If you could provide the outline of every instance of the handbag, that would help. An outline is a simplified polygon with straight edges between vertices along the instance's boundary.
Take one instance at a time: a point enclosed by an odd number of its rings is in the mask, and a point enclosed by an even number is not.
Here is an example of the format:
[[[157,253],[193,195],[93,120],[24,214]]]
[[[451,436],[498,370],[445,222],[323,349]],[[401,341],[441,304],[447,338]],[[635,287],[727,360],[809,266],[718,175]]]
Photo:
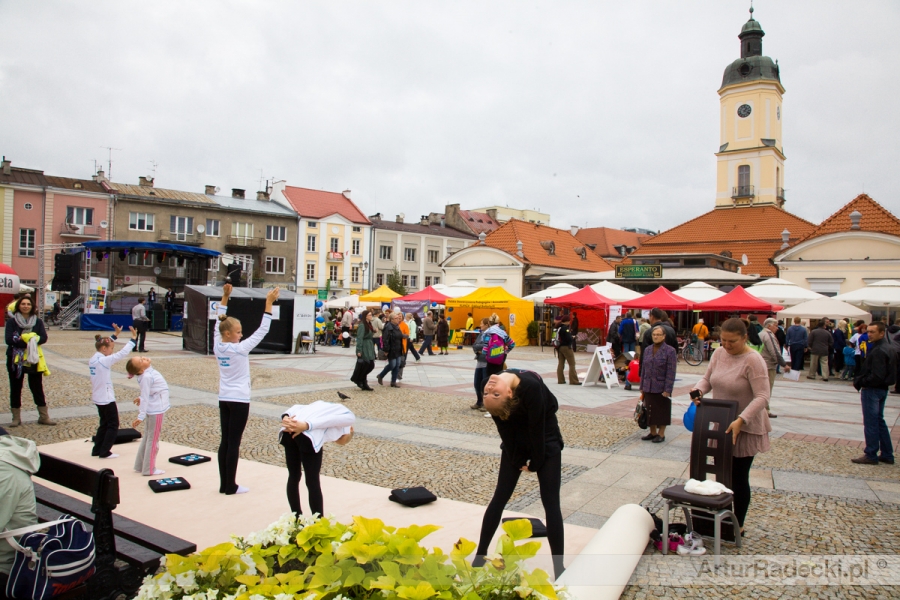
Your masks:
[[[648,417],[646,407],[641,399],[640,399],[635,408],[634,415],[634,420],[640,429],[648,429]]]
[[[11,598],[38,600],[47,600],[71,590],[87,581],[94,574],[95,548],[93,535],[81,521],[69,515],[63,515],[58,520],[0,533],[0,538],[4,538],[17,551],[6,587],[6,595]],[[15,536],[22,536],[18,543]],[[45,533],[38,530],[49,529]]]

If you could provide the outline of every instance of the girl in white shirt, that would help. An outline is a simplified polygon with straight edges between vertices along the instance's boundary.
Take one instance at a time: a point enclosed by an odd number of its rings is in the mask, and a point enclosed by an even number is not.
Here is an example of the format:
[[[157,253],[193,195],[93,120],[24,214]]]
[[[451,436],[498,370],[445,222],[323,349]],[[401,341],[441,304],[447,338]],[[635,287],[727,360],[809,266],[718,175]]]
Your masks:
[[[282,417],[282,427],[279,433],[279,442],[284,448],[288,471],[287,496],[291,510],[297,515],[302,514],[299,492],[299,487],[302,471],[306,470],[306,483],[311,513],[321,516],[324,512],[323,499],[320,482],[320,473],[323,455],[322,448],[326,442],[334,442],[340,445],[348,444],[352,438],[355,415],[343,405],[319,401],[306,405],[293,405]]]
[[[119,351],[114,354],[116,337],[121,333],[122,328],[113,323],[114,333],[111,337],[104,337],[99,334],[95,336],[95,347],[97,351],[89,361],[89,366],[92,389],[92,400],[97,406],[100,421],[96,432],[94,444],[91,455],[103,458],[117,458],[118,454],[112,453],[111,448],[115,441],[119,425],[119,418],[111,375],[111,366],[117,362],[127,357],[136,344],[137,338],[137,333],[134,327],[129,327],[133,338]]]
[[[228,494],[247,493],[249,489],[236,483],[236,474],[242,435],[248,419],[251,392],[249,354],[262,340],[269,331],[272,318],[272,307],[280,294],[277,287],[269,291],[266,297],[265,313],[257,330],[247,339],[242,341],[242,326],[237,318],[226,316],[227,305],[233,286],[227,282],[223,288],[223,296],[218,308],[219,325],[214,330],[214,351],[220,370],[219,402],[221,433],[221,440],[218,452],[218,462],[220,477],[220,493]]]
[[[164,471],[156,468],[156,457],[158,453],[160,437],[164,414],[170,409],[168,384],[160,373],[151,367],[151,359],[146,357],[136,357],[129,360],[126,364],[126,369],[129,374],[138,377],[141,392],[139,397],[135,399],[134,403],[139,406],[139,414],[132,424],[136,429],[142,422],[146,422],[146,429],[136,456],[134,470],[146,476],[161,475]]]

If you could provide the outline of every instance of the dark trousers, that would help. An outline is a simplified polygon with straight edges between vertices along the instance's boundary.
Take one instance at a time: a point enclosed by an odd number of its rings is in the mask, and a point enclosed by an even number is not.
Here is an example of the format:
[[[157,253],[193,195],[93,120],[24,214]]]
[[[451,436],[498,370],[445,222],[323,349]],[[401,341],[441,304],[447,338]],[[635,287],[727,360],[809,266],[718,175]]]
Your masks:
[[[221,440],[218,452],[218,463],[220,478],[220,488],[219,493],[232,494],[237,492],[236,473],[238,464],[241,440],[249,415],[249,403],[240,402],[220,401],[219,406],[220,414]]]
[[[749,476],[754,456],[748,457],[733,457],[732,474],[732,484],[734,511],[739,524],[743,528],[745,519],[751,500],[751,490],[749,480]]]
[[[43,389],[43,375],[39,373],[23,373],[22,377],[16,377],[16,369],[13,364],[11,355],[7,355],[7,367],[10,385],[10,408],[21,408],[21,396],[25,378],[27,378],[30,389],[36,406],[41,407],[46,405],[45,397]]]
[[[293,438],[289,433],[283,432],[280,443],[284,447],[288,476],[286,491],[289,504],[292,511],[297,515],[302,514],[299,492],[299,488],[302,472],[306,472],[306,485],[308,493],[310,511],[321,516],[324,512],[323,501],[323,496],[320,483],[320,473],[323,457],[321,451],[316,453],[310,439],[302,433]]]
[[[488,378],[492,375],[499,374],[503,369],[503,364],[497,364],[487,363],[485,370],[485,384]]]
[[[365,385],[367,376],[370,372],[374,370],[375,365],[374,361],[369,361],[358,358],[356,364],[354,371],[351,377],[351,381],[361,387]]]
[[[341,327],[343,347],[348,348],[350,347],[351,337],[349,334],[350,332],[350,327]],[[348,337],[344,338],[343,333],[348,333]]]
[[[428,355],[433,356],[432,346],[434,335],[424,335],[424,340],[418,352],[420,355],[424,355],[427,347]]]
[[[108,457],[111,453],[111,449],[116,439],[119,426],[119,418],[116,402],[110,402],[109,404],[101,405],[97,405],[100,420],[96,433],[94,446],[92,450],[92,456],[98,456],[102,458]]]
[[[411,352],[416,360],[420,360],[420,355],[417,351],[413,343],[413,340],[407,340],[407,345],[408,351],[407,353]]]
[[[395,358],[389,358],[387,363],[377,377],[378,379],[382,379],[389,371],[391,374],[391,382],[392,384],[396,383],[399,374],[399,370],[401,361],[401,357],[397,357]]]
[[[803,371],[804,355],[806,347],[805,344],[793,344],[789,346],[791,358],[791,370]]]
[[[150,321],[138,320],[140,321],[134,321],[134,326],[138,336],[137,342],[133,351],[141,351],[145,350],[145,344],[146,334],[149,329]]]
[[[884,419],[884,409],[887,396],[887,389],[862,388],[861,393],[861,399],[866,446],[864,451],[866,456],[871,459],[882,459],[889,462],[894,460],[892,441],[889,430]]]
[[[477,398],[477,405],[483,406],[483,394],[484,384],[487,382],[486,367],[476,367],[474,375],[474,386]]]
[[[542,467],[537,473],[542,503],[545,511],[548,541],[552,552],[555,575],[559,577],[564,569],[564,527],[560,504],[561,470],[561,450],[557,450],[547,457]],[[503,511],[515,489],[521,471],[513,465],[512,459],[507,452],[502,452],[496,489],[484,515],[478,549],[472,566],[481,566],[484,562],[484,556],[488,553],[490,542],[500,523]]]

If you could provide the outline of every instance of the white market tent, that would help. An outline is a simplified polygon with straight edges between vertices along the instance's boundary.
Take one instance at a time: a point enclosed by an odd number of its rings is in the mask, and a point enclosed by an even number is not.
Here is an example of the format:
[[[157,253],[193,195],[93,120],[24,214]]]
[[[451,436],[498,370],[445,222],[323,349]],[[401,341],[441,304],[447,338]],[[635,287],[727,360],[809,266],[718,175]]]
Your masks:
[[[826,318],[840,319],[838,318],[871,320],[871,314],[860,309],[848,303],[832,298],[825,297],[823,298],[803,302],[779,312],[778,316],[785,319],[794,317],[822,319]]]
[[[632,300],[642,297],[643,294],[630,289],[607,280],[603,280],[590,286],[597,293],[607,298],[621,302]]]
[[[543,305],[543,300],[550,299],[570,294],[578,290],[576,286],[564,283],[559,283],[538,292],[523,297],[523,300],[533,301],[537,305]]]
[[[479,287],[471,283],[463,281],[459,281],[450,285],[438,284],[431,286],[435,289],[439,291],[443,294],[451,298],[457,298],[469,295],[475,291]]]
[[[752,285],[747,288],[747,292],[763,300],[784,306],[789,307],[806,301],[826,298],[826,296],[813,291],[786,280],[778,278],[772,278],[762,282]]]
[[[896,280],[883,280],[871,284],[865,287],[843,294],[836,296],[835,299],[849,303],[858,306],[866,306],[871,308],[882,307],[886,308],[888,315],[888,320],[890,323],[890,307],[900,307],[900,281]]]
[[[330,300],[325,303],[325,307],[331,309],[342,309],[346,307],[357,308],[361,306],[366,307],[377,307],[381,305],[379,302],[360,302],[358,294],[352,295]]]
[[[688,300],[698,303],[709,301],[722,297],[726,293],[707,283],[697,281],[684,286],[674,291],[673,293]]]

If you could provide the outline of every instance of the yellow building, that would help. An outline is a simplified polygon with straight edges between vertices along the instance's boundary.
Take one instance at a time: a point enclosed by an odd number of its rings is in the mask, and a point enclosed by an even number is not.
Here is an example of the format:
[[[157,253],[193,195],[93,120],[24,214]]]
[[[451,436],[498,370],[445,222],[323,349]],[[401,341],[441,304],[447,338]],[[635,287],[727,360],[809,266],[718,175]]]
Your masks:
[[[550,225],[550,215],[536,210],[511,208],[507,206],[502,206],[496,205],[492,206],[472,209],[473,211],[485,213],[497,221],[502,224],[514,219],[531,223],[546,225]]]

